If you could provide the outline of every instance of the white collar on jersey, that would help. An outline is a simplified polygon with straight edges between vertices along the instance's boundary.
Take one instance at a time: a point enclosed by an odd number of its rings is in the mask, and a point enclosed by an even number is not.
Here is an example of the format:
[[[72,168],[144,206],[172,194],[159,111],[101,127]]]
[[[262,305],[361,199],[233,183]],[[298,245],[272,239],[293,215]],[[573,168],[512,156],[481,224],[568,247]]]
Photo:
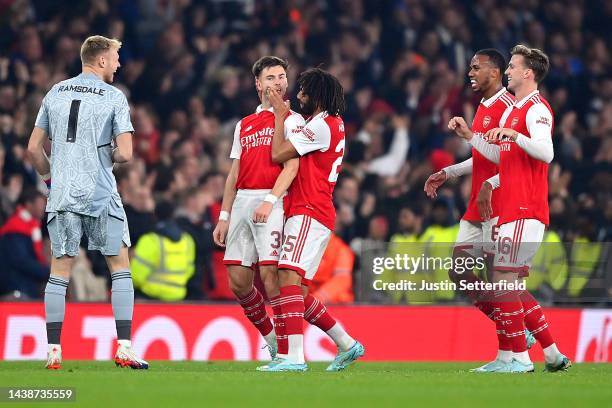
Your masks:
[[[318,117],[324,119],[328,116],[328,112],[327,111],[323,111],[318,114],[314,116],[313,116],[306,120],[307,123],[312,121],[314,119]]]
[[[540,93],[539,92],[537,89],[533,91],[521,100],[519,101],[515,101],[514,107],[515,106],[520,109],[521,108],[522,108],[529,99],[535,95]]]
[[[481,100],[481,104],[482,104],[487,108],[488,108],[500,97],[507,91],[505,87],[502,87],[497,93],[488,99],[485,100],[483,97]]]
[[[258,114],[263,111],[265,110],[273,113],[273,108],[272,106],[268,107],[270,108],[264,109],[261,103],[256,109],[256,113]]]

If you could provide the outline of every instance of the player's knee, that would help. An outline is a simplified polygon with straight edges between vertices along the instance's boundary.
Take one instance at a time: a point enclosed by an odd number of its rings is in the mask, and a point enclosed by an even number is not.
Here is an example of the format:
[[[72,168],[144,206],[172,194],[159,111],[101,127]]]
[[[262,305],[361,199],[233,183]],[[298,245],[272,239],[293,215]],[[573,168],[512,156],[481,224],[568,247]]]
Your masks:
[[[284,286],[295,285],[301,285],[302,280],[300,275],[295,271],[287,269],[279,269],[278,274],[279,284],[282,288]]]
[[[266,292],[269,297],[273,297],[279,294],[279,281],[276,266],[261,266],[260,269],[260,274],[262,282],[265,288]]]

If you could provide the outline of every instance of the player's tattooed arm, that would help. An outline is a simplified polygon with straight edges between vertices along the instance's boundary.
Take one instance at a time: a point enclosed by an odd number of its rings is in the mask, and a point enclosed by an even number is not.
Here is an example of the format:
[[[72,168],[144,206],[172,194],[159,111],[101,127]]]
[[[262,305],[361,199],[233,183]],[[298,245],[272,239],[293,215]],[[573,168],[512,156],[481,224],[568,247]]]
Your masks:
[[[297,151],[291,142],[285,139],[284,122],[286,117],[289,112],[289,107],[282,99],[279,93],[275,89],[269,88],[265,91],[274,110],[275,118],[275,130],[272,141],[272,161],[276,163],[283,163],[292,158],[297,158],[299,155]]]
[[[29,140],[27,151],[27,156],[32,163],[38,174],[42,176],[45,181],[50,178],[50,163],[44,148],[45,141],[47,140],[47,132],[41,128],[37,127],[34,127]]]
[[[115,163],[124,163],[130,161],[132,158],[133,153],[132,134],[131,132],[120,133],[115,139],[116,146],[112,152],[112,161]]]

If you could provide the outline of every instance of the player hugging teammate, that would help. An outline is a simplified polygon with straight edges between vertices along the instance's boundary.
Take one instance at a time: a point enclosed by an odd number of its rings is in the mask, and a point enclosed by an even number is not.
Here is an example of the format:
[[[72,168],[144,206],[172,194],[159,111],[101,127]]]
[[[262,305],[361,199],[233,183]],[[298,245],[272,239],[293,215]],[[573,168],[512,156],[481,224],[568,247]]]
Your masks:
[[[219,222],[213,233],[215,244],[226,247],[224,262],[227,266],[231,288],[248,318],[263,336],[269,348],[272,362],[257,369],[263,371],[306,371],[303,348],[303,319],[315,325],[328,334],[338,347],[338,354],[327,371],[339,371],[364,354],[364,347],[348,335],[329,313],[321,302],[308,293],[307,282],[315,275],[333,228],[335,213],[332,201],[332,194],[344,151],[344,128],[340,115],[344,107],[343,91],[337,79],[322,70],[311,70],[302,74],[298,80],[301,92],[298,96],[303,114],[309,118],[308,122],[287,107],[283,99],[288,87],[285,59],[266,55],[255,63],[252,70],[261,104],[254,113],[240,120],[236,126],[230,158],[234,159],[226,183]],[[259,266],[259,271],[274,313],[274,325],[267,314],[263,296],[253,285],[255,263]],[[288,219],[285,225],[285,208]]]
[[[542,241],[545,227],[549,222],[547,177],[549,164],[554,156],[552,140],[553,114],[549,104],[538,92],[538,85],[547,74],[549,67],[548,57],[540,50],[518,45],[511,50],[512,57],[505,73],[508,78],[508,89],[515,94],[513,98],[501,86],[501,72],[503,57],[495,50],[478,51],[471,62],[470,77],[473,90],[482,92],[484,97],[478,108],[471,129],[462,117],[453,117],[447,127],[473,145],[473,157],[465,162],[447,168],[431,176],[424,187],[429,196],[435,196],[436,189],[448,178],[473,172],[472,189],[468,209],[460,225],[461,229],[454,256],[479,256],[476,243],[480,242],[480,253],[492,251],[491,277],[494,282],[516,282],[528,277],[531,262]],[[523,373],[535,371],[527,351],[526,327],[543,348],[547,371],[564,370],[571,366],[570,360],[558,351],[540,305],[528,291],[499,291],[491,293],[469,293],[476,306],[495,321],[499,347],[496,359],[472,371],[479,372]],[[451,278],[471,280],[477,279],[474,275],[456,276],[451,272]]]

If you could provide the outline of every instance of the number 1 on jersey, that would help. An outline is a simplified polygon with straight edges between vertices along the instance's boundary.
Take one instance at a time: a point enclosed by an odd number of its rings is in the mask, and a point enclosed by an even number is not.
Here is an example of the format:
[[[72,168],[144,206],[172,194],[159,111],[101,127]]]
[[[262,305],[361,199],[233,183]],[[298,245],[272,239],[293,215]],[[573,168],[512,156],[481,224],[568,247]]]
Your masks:
[[[343,154],[341,154],[334,162],[330,173],[328,179],[329,182],[334,183],[337,181],[339,173],[338,172],[338,168],[341,164],[343,159]],[[344,149],[345,145],[345,139],[343,138],[338,144],[335,149],[335,152],[338,153]]]
[[[68,124],[67,137],[66,141],[70,143],[74,143],[76,141],[76,137],[78,117],[81,100],[76,100],[76,99],[71,102],[69,118]]]

